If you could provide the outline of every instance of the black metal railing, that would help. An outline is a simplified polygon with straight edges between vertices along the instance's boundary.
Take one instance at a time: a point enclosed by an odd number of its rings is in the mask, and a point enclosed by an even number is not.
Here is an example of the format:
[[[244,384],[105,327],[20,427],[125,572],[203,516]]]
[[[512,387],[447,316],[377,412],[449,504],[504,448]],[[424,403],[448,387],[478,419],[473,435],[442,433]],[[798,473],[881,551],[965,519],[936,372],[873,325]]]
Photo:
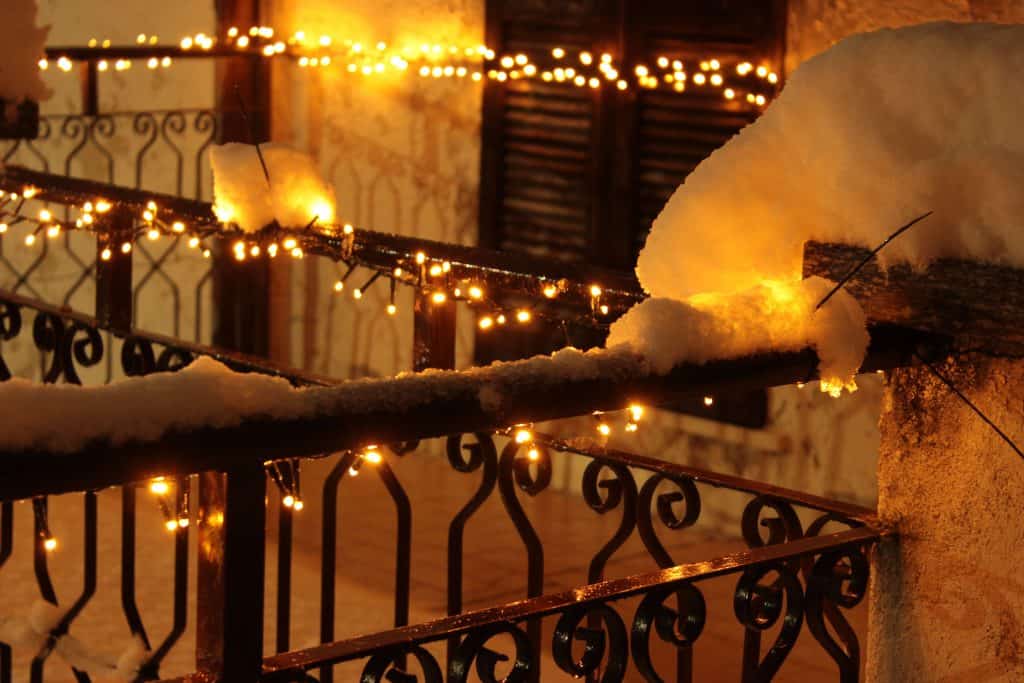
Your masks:
[[[320,590],[320,646],[289,652],[291,624],[292,507],[283,503],[286,492],[298,492],[300,461],[284,453],[272,464],[194,463],[181,471],[227,470],[227,491],[224,501],[204,500],[187,474],[168,481],[165,517],[170,522],[195,517],[198,527],[176,525],[173,534],[172,629],[152,644],[135,600],[136,484],[127,483],[137,474],[129,462],[110,463],[122,485],[121,604],[130,632],[151,648],[136,680],[157,679],[162,660],[185,632],[190,533],[199,534],[199,620],[231,614],[231,623],[218,630],[198,625],[196,649],[202,672],[188,680],[256,680],[252,656],[259,653],[262,633],[263,560],[266,481],[277,486],[277,566],[275,641],[277,654],[262,661],[262,681],[334,680],[334,666],[361,659],[360,681],[463,681],[475,670],[481,680],[499,680],[494,670],[506,656],[514,663],[504,680],[541,681],[541,666],[554,666],[572,675],[603,681],[621,681],[626,670],[635,670],[646,680],[691,680],[695,648],[707,617],[700,583],[726,574],[738,576],[734,596],[736,628],[743,632],[743,680],[770,680],[786,660],[804,623],[835,663],[839,681],[858,680],[860,644],[839,609],[857,604],[867,585],[866,551],[885,534],[870,511],[751,481],[538,434],[532,436],[535,452],[513,439],[484,432],[446,438],[448,465],[458,474],[479,473],[479,485],[447,523],[447,611],[453,616],[410,627],[412,518],[416,511],[390,464],[413,453],[414,442],[383,449],[380,463],[370,463],[363,448],[338,453],[323,488]],[[327,384],[329,380],[295,373],[252,359],[137,331],[112,333],[121,350],[105,344],[98,321],[9,294],[0,297],[3,338],[12,342],[31,323],[33,345],[48,358],[47,380],[77,383],[79,366],[100,363],[106,354],[116,354],[124,374],[134,376],[180,368],[197,355],[210,354],[238,369],[286,376],[295,384]],[[394,550],[393,631],[335,640],[338,503],[350,469],[372,470],[382,482],[397,519]],[[520,496],[534,499],[548,489],[555,458],[583,461],[580,489],[587,507],[596,514],[620,513],[620,524],[588,561],[586,574],[572,591],[544,594],[546,549]],[[504,551],[526,559],[524,600],[462,614],[467,566],[464,545],[465,526],[495,497],[523,545]],[[743,492],[748,498],[740,531],[750,550],[702,562],[678,565],[659,533],[689,529],[699,522],[702,496],[720,489]],[[83,494],[84,586],[32,662],[32,680],[43,680],[44,666],[96,592],[96,493]],[[34,497],[34,563],[41,597],[57,604],[47,561],[47,497]],[[638,538],[658,572],[605,580],[608,564],[624,543]],[[13,507],[9,500],[0,506],[0,561],[11,557]],[[667,641],[677,652],[674,665],[651,658],[652,641]],[[0,648],[0,681],[11,681],[11,648]],[[505,655],[495,649],[501,633],[512,639],[513,650]],[[221,573],[220,584],[202,573],[204,565]],[[543,618],[557,619],[548,637],[543,634]],[[232,678],[232,672],[247,665],[249,678]],[[448,645],[444,656],[428,647],[433,643]],[[773,643],[762,642],[767,628],[776,631]],[[213,631],[238,642],[217,643]],[[25,472],[29,476],[48,480],[44,472]],[[641,601],[634,609],[625,604],[634,596]],[[214,543],[216,562],[205,556]],[[200,653],[221,649],[205,661]]]

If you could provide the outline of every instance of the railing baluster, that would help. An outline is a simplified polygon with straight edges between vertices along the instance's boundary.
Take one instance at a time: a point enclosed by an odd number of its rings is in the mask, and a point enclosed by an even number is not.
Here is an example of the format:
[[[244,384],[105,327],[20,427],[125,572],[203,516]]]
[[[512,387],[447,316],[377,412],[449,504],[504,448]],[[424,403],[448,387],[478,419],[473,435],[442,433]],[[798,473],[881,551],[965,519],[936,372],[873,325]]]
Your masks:
[[[395,504],[397,529],[396,543],[394,622],[395,627],[408,625],[409,617],[411,564],[412,510],[408,496],[387,462],[381,462],[376,468],[378,474]]]
[[[331,643],[334,637],[335,603],[335,583],[337,548],[338,492],[341,481],[355,461],[355,454],[348,452],[341,457],[329,474],[325,481],[323,491],[322,532],[321,549],[322,556],[321,571],[321,620],[320,637],[321,643]],[[325,665],[320,668],[320,683],[333,683],[333,666]]]
[[[276,651],[280,653],[288,651],[290,642],[290,607],[293,534],[293,508],[279,502],[278,509],[278,540],[277,573],[276,620]]]
[[[525,458],[519,458],[520,444],[513,440],[509,442],[503,450],[499,462],[498,486],[505,509],[526,549],[527,567],[527,597],[537,597],[543,593],[544,571],[544,550],[542,542],[515,494],[517,486],[533,497],[550,485],[551,469],[549,455],[541,450],[542,456],[536,463],[537,472],[535,477],[530,471],[531,463]],[[542,623],[538,617],[527,621],[526,632],[536,659],[528,674],[530,682],[535,683],[541,680],[539,655],[541,651]]]
[[[493,440],[489,434],[478,433],[474,435],[478,443],[462,446],[462,436],[449,437],[446,444],[447,456],[450,464],[458,472],[468,473],[483,468],[480,484],[473,496],[454,516],[449,526],[448,541],[447,606],[449,617],[458,614],[462,611],[463,594],[463,547],[465,526],[473,515],[494,491],[497,480],[497,455]],[[446,657],[446,669],[450,667],[452,658],[460,640],[458,636],[453,636],[447,640]],[[469,460],[463,460],[459,447],[469,453]]]
[[[197,669],[218,681],[253,681],[258,680],[262,658],[265,515],[265,476],[262,464],[247,464],[231,469],[225,474],[210,472],[200,475],[199,570],[197,574]]]

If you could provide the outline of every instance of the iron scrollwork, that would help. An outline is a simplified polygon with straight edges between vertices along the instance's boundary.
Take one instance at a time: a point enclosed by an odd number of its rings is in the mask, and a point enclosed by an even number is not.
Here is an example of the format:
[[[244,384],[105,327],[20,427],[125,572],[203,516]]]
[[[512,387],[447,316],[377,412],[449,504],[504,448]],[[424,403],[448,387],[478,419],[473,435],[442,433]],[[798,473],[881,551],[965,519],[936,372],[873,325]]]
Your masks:
[[[775,562],[749,568],[743,573],[738,582],[734,598],[734,611],[737,618],[747,631],[760,634],[775,625],[781,617],[783,621],[778,636],[766,655],[759,661],[746,661],[748,656],[757,657],[757,650],[745,648],[744,679],[757,682],[771,680],[779,670],[795,643],[802,626],[804,613],[804,594],[796,569],[784,562]],[[772,581],[766,581],[771,574],[777,576]]]
[[[104,346],[102,337],[98,329],[70,319],[65,326],[65,319],[50,313],[40,312],[36,317],[33,327],[33,336],[36,347],[40,350],[52,353],[49,367],[46,371],[43,379],[44,383],[53,383],[62,378],[69,384],[82,384],[75,366],[76,362],[83,367],[93,367],[102,360]],[[81,332],[86,336],[76,341],[75,337]]]
[[[380,683],[385,680],[394,683],[444,683],[443,675],[437,660],[427,651],[421,647],[415,645],[404,649],[381,652],[370,658],[363,670],[360,679],[360,683]],[[404,663],[410,655],[416,660],[423,675],[422,681],[415,674],[408,671],[407,667]]]
[[[20,307],[10,302],[0,300],[0,341],[9,341],[17,337],[20,332],[22,323]],[[12,376],[8,367],[2,355],[2,345],[0,345],[0,381],[8,381]]]
[[[558,667],[577,678],[586,678],[603,683],[619,683],[623,681],[629,654],[629,643],[627,631],[622,619],[616,610],[604,604],[578,606],[563,613],[554,630],[552,645],[553,659]],[[580,660],[574,658],[572,649],[575,640],[581,640],[585,646]],[[590,679],[599,672],[607,654],[607,664],[599,679]],[[588,626],[581,626],[585,618]]]
[[[633,658],[639,672],[648,683],[663,683],[664,679],[656,672],[650,653],[650,640],[652,629],[664,641],[670,643],[679,651],[689,651],[702,633],[706,620],[706,603],[700,590],[690,582],[679,586],[653,591],[641,601],[633,621],[631,646]],[[676,610],[665,604],[674,595],[676,599]]]
[[[510,623],[499,623],[468,633],[454,653],[449,666],[449,676],[448,683],[466,683],[473,667],[482,683],[525,683],[536,667],[536,655],[530,639],[524,631]],[[487,643],[492,639],[503,634],[511,636],[515,652],[512,657],[487,647]],[[511,670],[501,679],[497,678],[497,670],[499,663],[511,660]]]
[[[858,680],[860,665],[860,650],[856,633],[839,610],[853,608],[861,602],[866,593],[869,575],[869,562],[860,548],[824,552],[814,564],[807,579],[806,614],[808,629],[839,667],[840,683],[853,683]],[[837,634],[834,638],[826,626],[826,620]]]

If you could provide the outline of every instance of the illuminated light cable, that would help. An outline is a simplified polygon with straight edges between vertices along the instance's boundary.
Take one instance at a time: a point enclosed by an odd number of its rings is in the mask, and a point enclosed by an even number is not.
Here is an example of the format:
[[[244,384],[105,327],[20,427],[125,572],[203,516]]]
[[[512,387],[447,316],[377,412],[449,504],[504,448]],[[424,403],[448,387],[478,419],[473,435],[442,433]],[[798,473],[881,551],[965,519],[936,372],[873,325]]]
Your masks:
[[[356,300],[361,299],[366,292],[381,276],[381,272],[377,270],[364,285],[353,290],[353,296]]]

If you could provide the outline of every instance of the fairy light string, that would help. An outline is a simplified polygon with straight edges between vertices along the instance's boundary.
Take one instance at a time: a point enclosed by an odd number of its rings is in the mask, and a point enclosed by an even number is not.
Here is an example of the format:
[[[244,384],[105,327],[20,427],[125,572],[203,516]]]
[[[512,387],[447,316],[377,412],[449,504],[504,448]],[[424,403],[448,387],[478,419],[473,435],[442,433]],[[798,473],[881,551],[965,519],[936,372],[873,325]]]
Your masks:
[[[151,70],[165,69],[183,59],[246,55],[288,59],[302,69],[331,70],[367,78],[411,74],[423,79],[445,79],[475,83],[487,81],[502,84],[529,81],[593,90],[659,90],[671,93],[706,92],[755,109],[765,106],[779,88],[780,76],[770,64],[741,57],[700,57],[678,54],[661,54],[647,61],[625,63],[611,53],[559,46],[499,54],[487,45],[467,44],[411,43],[396,46],[383,40],[367,42],[298,30],[286,37],[270,26],[251,26],[246,29],[232,26],[222,37],[198,33],[182,37],[173,44],[161,43],[159,36],[139,32],[133,45],[115,45],[108,39],[90,39],[86,47],[53,47],[39,61],[40,70],[73,71],[76,62],[95,63],[98,72],[130,70],[137,60]]]

